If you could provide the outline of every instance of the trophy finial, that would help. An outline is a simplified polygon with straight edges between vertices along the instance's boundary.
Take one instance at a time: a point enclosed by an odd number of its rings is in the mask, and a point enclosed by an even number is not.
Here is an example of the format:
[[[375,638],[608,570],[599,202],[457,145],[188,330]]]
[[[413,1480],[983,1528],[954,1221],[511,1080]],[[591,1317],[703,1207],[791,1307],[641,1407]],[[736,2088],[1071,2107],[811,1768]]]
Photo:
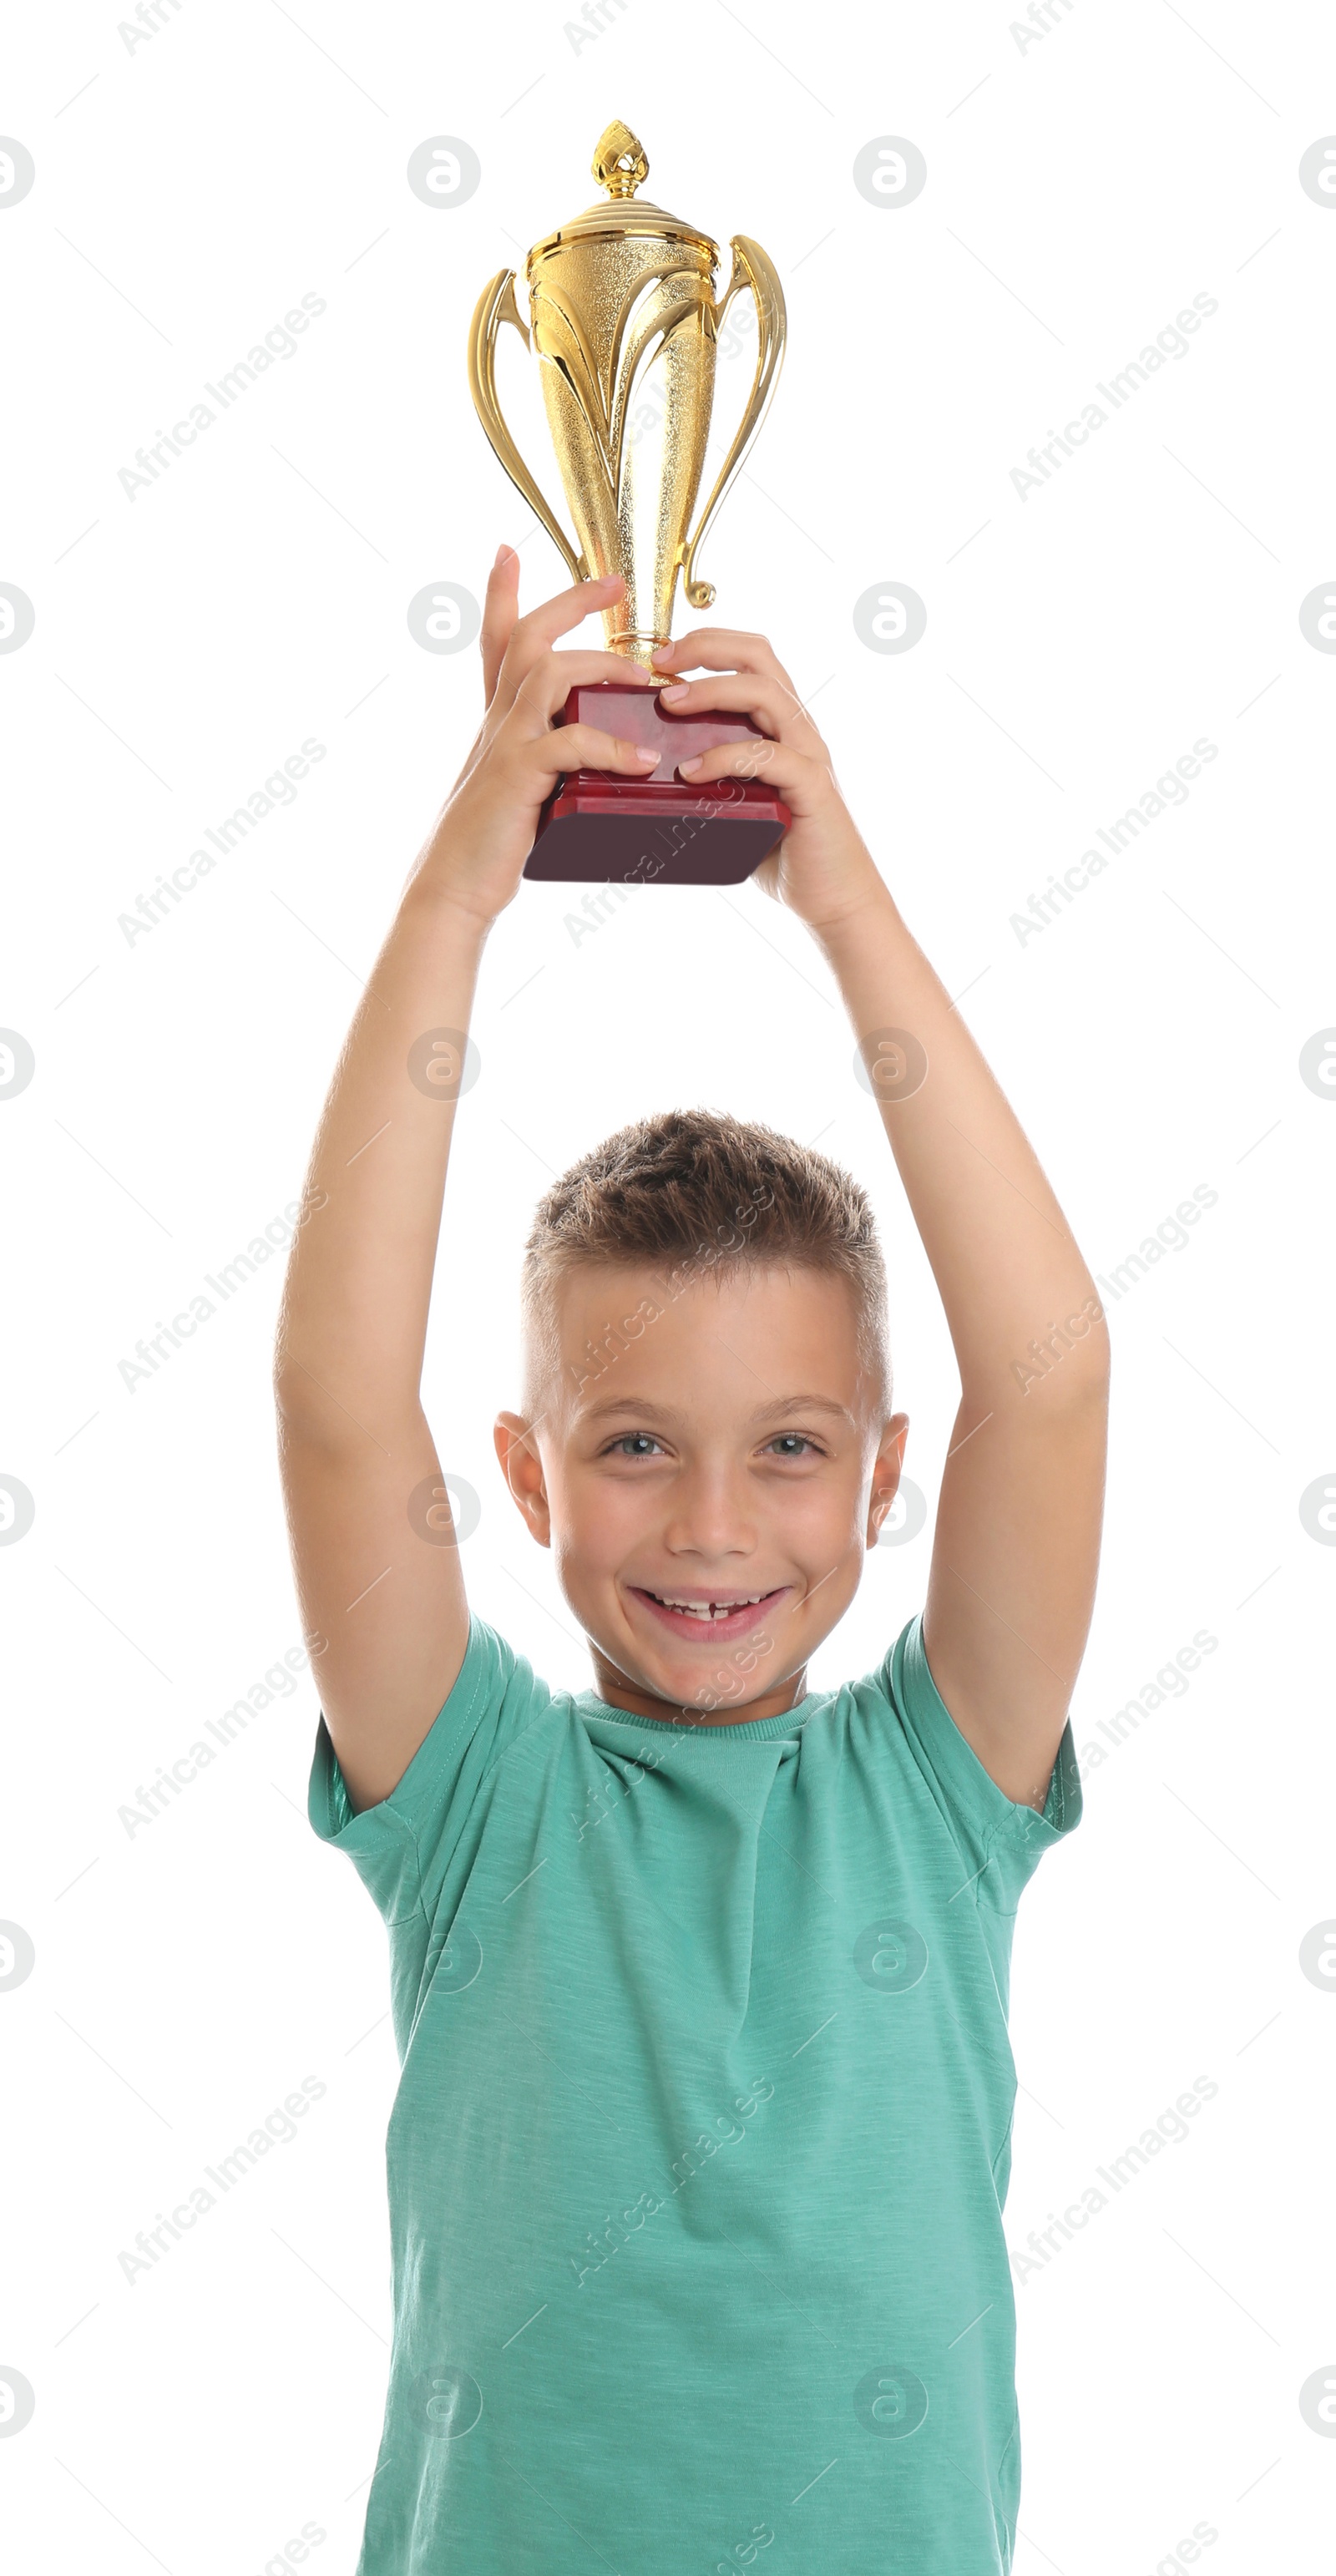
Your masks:
[[[591,168],[593,175],[614,200],[629,198],[648,175],[649,165],[644,149],[636,135],[621,120],[614,120],[599,138]]]

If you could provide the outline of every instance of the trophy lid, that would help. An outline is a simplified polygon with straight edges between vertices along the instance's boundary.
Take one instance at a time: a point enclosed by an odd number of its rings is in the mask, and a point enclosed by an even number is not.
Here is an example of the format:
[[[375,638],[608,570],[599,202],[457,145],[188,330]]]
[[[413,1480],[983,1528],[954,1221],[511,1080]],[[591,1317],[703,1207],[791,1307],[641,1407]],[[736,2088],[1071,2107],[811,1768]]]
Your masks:
[[[706,253],[711,269],[719,265],[719,251],[710,236],[634,193],[648,175],[649,160],[637,136],[622,121],[614,120],[600,136],[590,168],[608,194],[534,245],[527,256],[526,273],[531,279],[534,263],[557,247],[580,241],[615,239],[629,234],[678,240]]]

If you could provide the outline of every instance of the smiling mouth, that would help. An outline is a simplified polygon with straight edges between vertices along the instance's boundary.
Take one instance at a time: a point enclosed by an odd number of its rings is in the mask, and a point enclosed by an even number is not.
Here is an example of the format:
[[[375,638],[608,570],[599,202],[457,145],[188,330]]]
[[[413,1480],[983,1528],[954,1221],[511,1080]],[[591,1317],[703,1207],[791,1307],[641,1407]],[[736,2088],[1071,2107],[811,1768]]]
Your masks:
[[[687,1596],[677,1595],[661,1595],[644,1586],[631,1586],[634,1592],[657,1611],[700,1628],[717,1627],[759,1610],[772,1603],[788,1590],[787,1586],[776,1587],[756,1595]]]

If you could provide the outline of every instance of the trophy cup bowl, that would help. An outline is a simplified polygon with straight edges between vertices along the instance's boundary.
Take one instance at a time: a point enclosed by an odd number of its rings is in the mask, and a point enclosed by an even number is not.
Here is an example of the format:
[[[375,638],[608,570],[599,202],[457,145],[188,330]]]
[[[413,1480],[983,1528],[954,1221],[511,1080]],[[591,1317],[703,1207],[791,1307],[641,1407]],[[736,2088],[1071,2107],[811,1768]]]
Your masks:
[[[529,323],[519,314],[514,270],[502,270],[485,287],[471,322],[468,374],[475,407],[498,460],[554,541],[576,581],[621,574],[624,597],[602,616],[608,649],[649,667],[655,647],[669,640],[678,575],[692,608],[709,609],[716,593],[695,571],[696,555],[759,429],[782,363],[786,309],[774,266],[755,240],[734,235],[729,286],[715,298],[720,252],[711,238],[636,194],[650,166],[637,137],[616,121],[601,135],[591,167],[606,196],[535,245],[526,258]],[[677,775],[679,762],[720,743],[764,737],[749,717],[708,713],[678,716],[641,684],[610,681],[574,687],[556,722],[590,722],[660,753],[657,767],[642,779],[583,769],[565,775],[544,804],[524,875],[548,880],[727,884],[745,879],[790,826],[790,811],[759,778],[732,778],[694,789]],[[495,381],[496,343],[502,323],[512,324],[537,360],[547,420],[578,544],[572,545],[517,450],[500,408]],[[745,289],[755,298],[758,347],[752,387],[736,434],[691,535],[712,413],[718,333],[731,303]]]

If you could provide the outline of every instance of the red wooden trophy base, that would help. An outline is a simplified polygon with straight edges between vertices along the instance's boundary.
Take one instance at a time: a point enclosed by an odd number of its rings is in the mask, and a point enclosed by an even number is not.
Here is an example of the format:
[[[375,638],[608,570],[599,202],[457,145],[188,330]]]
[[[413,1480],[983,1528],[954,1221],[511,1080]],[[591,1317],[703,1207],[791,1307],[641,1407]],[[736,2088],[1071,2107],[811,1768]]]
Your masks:
[[[763,779],[724,778],[699,787],[677,776],[678,763],[723,743],[765,738],[749,716],[714,713],[680,715],[661,704],[660,692],[631,683],[613,681],[576,685],[555,722],[583,722],[660,752],[658,766],[641,778],[584,769],[565,774],[544,804],[524,873],[529,880],[729,885],[746,879],[790,826],[792,814]]]

